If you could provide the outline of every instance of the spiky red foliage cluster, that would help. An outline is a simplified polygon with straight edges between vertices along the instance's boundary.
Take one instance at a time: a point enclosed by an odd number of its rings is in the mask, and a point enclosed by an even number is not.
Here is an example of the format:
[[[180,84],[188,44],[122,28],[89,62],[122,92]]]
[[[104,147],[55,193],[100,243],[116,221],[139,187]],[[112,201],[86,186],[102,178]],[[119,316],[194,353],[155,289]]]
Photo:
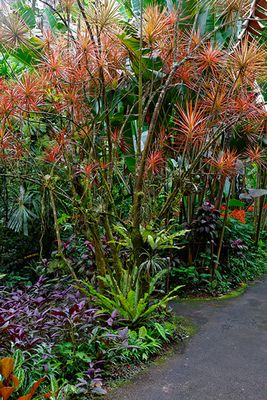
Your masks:
[[[163,153],[161,150],[156,150],[154,151],[153,151],[149,154],[147,162],[147,172],[151,172],[154,174],[158,174],[163,168],[166,161],[165,161]]]
[[[72,162],[74,171],[82,171],[84,176],[94,175],[97,168],[105,170],[112,168],[123,153],[133,157],[134,147],[125,135],[124,121],[117,122],[115,114],[131,91],[132,78],[136,72],[130,65],[136,63],[136,55],[127,43],[128,38],[117,23],[117,10],[108,10],[108,22],[110,29],[104,28],[102,10],[92,10],[92,36],[85,26],[81,26],[74,41],[66,35],[55,38],[49,30],[43,33],[42,58],[35,72],[24,72],[19,79],[0,80],[0,115],[1,121],[0,156],[7,162],[30,154],[31,141],[36,139],[36,133],[26,127],[32,119],[41,125],[46,125],[45,140],[41,143],[38,154],[30,155],[48,163],[62,164]],[[243,136],[253,147],[254,151],[248,149],[247,158],[263,165],[261,150],[255,145],[266,126],[266,116],[251,87],[253,80],[267,71],[264,65],[265,50],[253,41],[245,40],[229,52],[219,48],[210,41],[202,38],[199,31],[188,32],[184,29],[175,30],[177,16],[175,11],[170,12],[157,6],[149,6],[144,13],[143,42],[151,51],[144,54],[146,58],[161,59],[162,67],[159,74],[164,82],[172,74],[170,87],[175,95],[176,88],[182,88],[187,98],[178,97],[168,104],[169,109],[160,122],[165,128],[158,126],[146,163],[146,171],[156,175],[164,171],[168,157],[183,157],[190,166],[198,152],[204,151],[201,160],[203,166],[208,155],[204,150],[208,141],[212,141],[218,129],[234,129],[238,123],[238,134]],[[219,147],[216,141],[216,146],[212,148],[208,163],[217,172],[224,176],[235,174],[236,154],[227,150],[221,155],[216,154]],[[144,76],[144,121],[149,127],[156,103],[146,106],[146,91],[150,84],[149,94],[158,87]],[[136,119],[136,97],[134,93],[131,100],[123,111],[126,118]],[[121,97],[108,109],[115,93]],[[180,22],[183,29],[188,21],[183,17]],[[86,169],[93,165],[93,173]],[[72,7],[70,1],[65,7]]]
[[[179,106],[177,106],[178,115],[174,118],[175,130],[177,132],[175,135],[175,140],[179,148],[183,149],[189,145],[197,146],[202,143],[205,138],[206,130],[206,118],[204,114],[204,110],[200,108],[198,104],[193,106],[192,102],[186,104],[186,110]]]
[[[229,150],[225,150],[227,151],[222,152],[219,156],[212,158],[207,161],[215,170],[217,172],[221,175],[224,176],[231,176],[237,174],[236,162],[237,162],[237,153]]]

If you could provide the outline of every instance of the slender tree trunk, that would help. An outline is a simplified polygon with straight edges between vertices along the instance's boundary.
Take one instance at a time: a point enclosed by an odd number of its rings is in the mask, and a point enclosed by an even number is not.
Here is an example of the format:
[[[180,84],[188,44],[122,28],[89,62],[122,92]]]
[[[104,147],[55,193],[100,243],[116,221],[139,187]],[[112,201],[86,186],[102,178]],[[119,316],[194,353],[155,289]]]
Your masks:
[[[96,265],[97,272],[100,277],[104,277],[106,275],[108,267],[106,257],[104,253],[103,247],[102,244],[97,227],[95,223],[90,223],[89,228],[92,236],[95,249]],[[104,287],[103,283],[101,279],[98,280],[99,287],[102,292],[104,291]]]
[[[230,185],[229,192],[226,201],[226,206],[224,214],[223,224],[219,242],[217,257],[216,261],[213,268],[211,280],[213,280],[215,276],[215,274],[219,266],[220,259],[223,243],[225,231],[226,224],[228,213],[228,207],[231,195],[232,185],[234,181],[234,179],[233,179]]]
[[[262,196],[259,200],[259,212],[257,222],[255,238],[255,244],[258,248],[259,240],[260,240],[261,226],[262,220],[263,210],[265,202],[265,196]],[[264,189],[266,185],[267,181],[267,172],[265,169],[262,183],[262,188]]]
[[[224,191],[225,181],[226,183],[226,178],[225,176],[221,176],[220,180],[218,193],[215,204],[215,208],[218,210],[220,209],[222,202],[223,195]]]
[[[107,215],[106,214],[104,222],[106,234],[108,238],[109,242],[109,245],[111,249],[112,258],[113,266],[116,274],[116,278],[118,282],[120,278],[122,273],[122,263],[120,259],[120,254],[118,246],[116,245],[114,236],[111,228],[109,219]],[[113,271],[110,272],[113,273]]]
[[[58,222],[56,205],[52,189],[50,187],[49,192],[51,205],[54,219],[54,223],[56,235],[58,251],[58,254],[64,262],[69,269],[71,274],[75,280],[78,280],[77,276],[74,270],[71,265],[71,264],[64,255],[60,232],[60,226]]]

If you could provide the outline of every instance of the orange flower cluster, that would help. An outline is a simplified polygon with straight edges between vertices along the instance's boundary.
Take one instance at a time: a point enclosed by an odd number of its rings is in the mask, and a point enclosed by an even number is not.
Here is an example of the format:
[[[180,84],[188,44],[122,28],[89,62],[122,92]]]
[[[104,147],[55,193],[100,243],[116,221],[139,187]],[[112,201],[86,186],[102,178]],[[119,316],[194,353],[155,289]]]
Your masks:
[[[236,209],[231,212],[230,216],[239,221],[243,224],[247,223],[246,222],[245,217],[245,210],[242,210]]]

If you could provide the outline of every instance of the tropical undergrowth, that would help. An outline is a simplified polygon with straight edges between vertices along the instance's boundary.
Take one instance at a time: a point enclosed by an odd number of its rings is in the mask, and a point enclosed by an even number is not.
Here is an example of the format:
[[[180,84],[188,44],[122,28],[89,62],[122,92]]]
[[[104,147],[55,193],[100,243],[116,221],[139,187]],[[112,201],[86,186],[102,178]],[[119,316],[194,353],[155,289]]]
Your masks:
[[[266,260],[267,254],[266,237],[266,233],[263,232],[257,247],[254,242],[253,213],[254,209],[251,206],[247,212],[237,209],[229,213],[226,221],[224,238],[220,262],[213,276],[213,271],[211,267],[214,255],[209,248],[202,248],[196,256],[194,261],[191,265],[184,262],[184,254],[176,254],[173,258],[170,273],[172,283],[178,283],[184,286],[182,290],[185,295],[195,295],[199,296],[209,294],[214,296],[228,292],[245,283],[253,280],[263,275],[267,270]],[[213,241],[212,246],[216,246],[216,239]],[[222,224],[222,218],[219,218],[219,224]],[[223,206],[221,212],[223,214],[225,210]],[[210,246],[210,240],[207,245]]]
[[[45,378],[39,391],[51,399],[86,398],[92,394],[105,394],[103,383],[106,378],[111,378],[113,369],[119,376],[119,368],[123,371],[124,365],[146,362],[152,356],[161,351],[168,342],[172,342],[187,335],[186,331],[177,323],[166,307],[162,304],[155,308],[153,313],[142,322],[137,323],[122,317],[119,308],[109,313],[101,308],[94,300],[84,296],[76,287],[76,283],[67,278],[59,283],[41,276],[36,283],[30,286],[21,285],[16,288],[1,287],[0,311],[0,329],[1,333],[0,346],[1,356],[12,356],[15,361],[15,372],[20,380],[20,385],[16,393],[22,393],[36,381]]]

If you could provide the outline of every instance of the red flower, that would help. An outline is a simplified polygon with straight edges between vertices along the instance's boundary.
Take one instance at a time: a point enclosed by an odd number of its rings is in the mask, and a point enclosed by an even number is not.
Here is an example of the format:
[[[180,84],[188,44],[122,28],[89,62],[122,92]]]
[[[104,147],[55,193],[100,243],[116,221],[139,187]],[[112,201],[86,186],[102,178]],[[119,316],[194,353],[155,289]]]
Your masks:
[[[245,210],[242,210],[236,209],[231,212],[230,216],[239,221],[243,224],[247,223],[246,222],[245,217]]]

